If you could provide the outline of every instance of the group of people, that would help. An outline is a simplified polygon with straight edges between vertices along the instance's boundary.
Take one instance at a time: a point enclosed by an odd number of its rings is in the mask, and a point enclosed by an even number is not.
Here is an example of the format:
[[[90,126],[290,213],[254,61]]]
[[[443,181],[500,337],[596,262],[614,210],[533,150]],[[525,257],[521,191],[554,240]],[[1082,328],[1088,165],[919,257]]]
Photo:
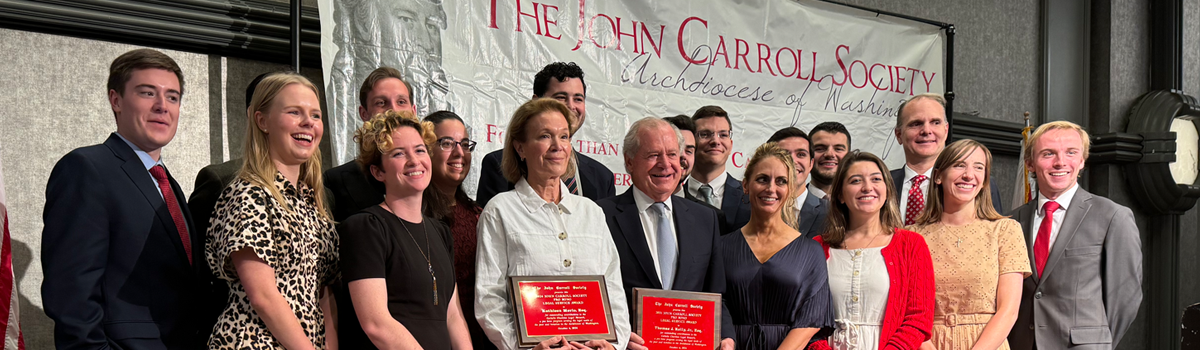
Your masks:
[[[1108,349],[1115,347],[1136,315],[1141,299],[1141,241],[1130,209],[1081,189],[1076,181],[1088,155],[1088,132],[1070,122],[1049,122],[1034,130],[1024,158],[1038,180],[1038,198],[1005,215],[991,177],[993,156],[985,146],[968,138],[948,144],[944,100],[936,94],[917,95],[899,106],[895,134],[905,153],[905,167],[893,170],[872,153],[851,150],[851,133],[838,122],[822,122],[808,132],[784,127],[755,149],[739,180],[725,170],[733,145],[733,123],[720,106],[702,106],[692,115],[634,120],[620,146],[632,187],[617,195],[610,169],[571,148],[572,135],[585,125],[587,92],[582,70],[572,63],[551,63],[534,77],[532,98],[514,111],[505,131],[503,148],[483,157],[476,200],[463,189],[476,146],[463,119],[449,110],[416,117],[410,87],[396,68],[376,68],[361,85],[356,160],[322,172],[319,145],[324,135],[318,88],[302,76],[287,72],[265,73],[248,86],[245,150],[239,159],[206,167],[198,174],[195,191],[186,199],[160,155],[175,134],[184,87],[183,72],[168,55],[142,48],[117,57],[111,67],[107,91],[118,129],[103,144],[75,149],[57,163],[48,181],[42,247],[44,309],[54,321],[57,348],[186,349],[415,349],[521,349],[508,281],[510,276],[604,275],[616,340],[572,341],[552,336],[533,349],[647,349],[647,341],[634,331],[633,287],[722,294],[719,349]]]

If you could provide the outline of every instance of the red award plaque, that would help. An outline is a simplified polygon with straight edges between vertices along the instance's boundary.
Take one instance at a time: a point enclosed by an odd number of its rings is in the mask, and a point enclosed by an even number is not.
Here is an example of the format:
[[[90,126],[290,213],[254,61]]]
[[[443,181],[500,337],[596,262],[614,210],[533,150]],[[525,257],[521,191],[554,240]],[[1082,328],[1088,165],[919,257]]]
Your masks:
[[[534,346],[538,343],[555,336],[562,336],[571,341],[584,341],[596,339],[603,339],[615,343],[617,339],[604,276],[510,276],[510,290],[517,319],[517,328],[521,347]]]
[[[636,316],[636,331],[645,341],[646,348],[658,350],[712,350],[718,348],[720,340],[721,310],[721,295],[712,293],[669,291],[655,289],[633,288]]]

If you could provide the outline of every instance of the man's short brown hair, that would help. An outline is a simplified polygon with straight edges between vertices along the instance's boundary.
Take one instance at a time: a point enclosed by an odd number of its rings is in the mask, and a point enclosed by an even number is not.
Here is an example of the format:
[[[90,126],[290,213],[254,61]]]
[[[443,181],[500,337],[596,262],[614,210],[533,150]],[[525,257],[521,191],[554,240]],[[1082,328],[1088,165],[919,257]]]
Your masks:
[[[184,79],[181,68],[172,58],[159,51],[151,49],[137,49],[125,53],[116,58],[111,64],[107,85],[108,90],[115,91],[123,97],[125,85],[131,78],[134,71],[148,69],[162,69],[173,73],[178,77],[181,97],[184,92]]]
[[[394,78],[400,80],[404,85],[408,91],[410,100],[413,99],[413,91],[410,85],[404,78],[401,72],[397,69],[384,66],[386,67],[380,67],[371,72],[364,81],[360,89],[360,106],[366,107],[368,102],[368,98],[374,87],[378,82],[387,78]]]
[[[697,122],[702,119],[713,117],[720,117],[725,119],[730,126],[731,132],[733,128],[732,122],[725,110],[719,106],[711,105],[700,107],[693,115],[692,118],[693,123]]]

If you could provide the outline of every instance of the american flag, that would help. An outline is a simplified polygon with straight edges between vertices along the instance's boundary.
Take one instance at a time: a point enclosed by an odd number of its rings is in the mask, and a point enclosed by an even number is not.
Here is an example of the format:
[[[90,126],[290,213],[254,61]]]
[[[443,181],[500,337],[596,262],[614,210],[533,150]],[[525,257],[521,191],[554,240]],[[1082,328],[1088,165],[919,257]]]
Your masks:
[[[24,350],[25,346],[19,320],[19,300],[13,266],[12,258],[11,239],[4,187],[3,169],[0,165],[0,225],[3,231],[3,236],[0,240],[0,328],[4,333],[4,350]]]

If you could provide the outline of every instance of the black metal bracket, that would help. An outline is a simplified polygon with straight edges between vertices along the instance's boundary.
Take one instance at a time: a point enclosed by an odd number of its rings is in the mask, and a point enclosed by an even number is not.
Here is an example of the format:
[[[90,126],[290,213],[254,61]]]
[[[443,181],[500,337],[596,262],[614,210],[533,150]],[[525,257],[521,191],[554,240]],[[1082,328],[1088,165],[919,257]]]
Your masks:
[[[1125,164],[1143,161],[1143,142],[1145,139],[1143,135],[1120,132],[1092,136],[1091,141],[1090,155],[1086,162],[1090,164]]]
[[[950,125],[950,136],[947,140],[951,142],[963,139],[973,139],[984,145],[995,155],[1019,156],[1023,139],[1022,132],[1024,125],[1017,123],[984,118],[974,115],[963,113],[955,113],[954,117],[955,123]]]

